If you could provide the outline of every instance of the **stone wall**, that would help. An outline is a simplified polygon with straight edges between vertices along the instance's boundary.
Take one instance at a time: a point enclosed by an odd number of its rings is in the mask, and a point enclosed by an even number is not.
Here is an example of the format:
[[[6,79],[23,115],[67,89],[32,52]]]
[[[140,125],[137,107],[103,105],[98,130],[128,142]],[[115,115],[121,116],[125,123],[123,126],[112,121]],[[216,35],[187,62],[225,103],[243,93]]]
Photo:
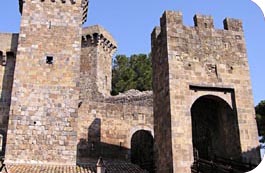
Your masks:
[[[240,138],[239,140],[242,160],[258,163],[260,160],[257,148],[259,146],[257,128],[255,118],[254,106],[246,50],[242,26],[242,21],[234,19],[224,19],[224,29],[214,29],[213,24],[213,20],[210,16],[196,15],[194,16],[195,27],[190,27],[184,26],[182,22],[182,14],[177,12],[167,11],[163,15],[160,21],[160,27],[156,28],[152,35],[152,50],[154,78],[154,121],[155,141],[158,148],[158,159],[156,164],[158,167],[158,172],[164,172],[164,169],[173,168],[169,171],[185,173],[189,172],[193,161],[193,154],[192,123],[191,108],[194,102],[199,98],[203,96],[211,95],[227,101],[233,110],[233,115],[237,117],[236,122],[233,126],[237,127]],[[164,104],[160,103],[167,102]]]
[[[173,172],[172,148],[171,131],[171,116],[170,109],[169,86],[169,71],[168,73],[169,65],[167,59],[167,49],[164,48],[167,46],[166,34],[164,30],[163,33],[160,28],[156,27],[153,31],[151,37],[152,45],[151,50],[153,74],[152,79],[153,77],[153,90],[154,94],[153,98],[154,124],[154,137],[155,139],[154,144],[156,149],[156,154],[155,159],[158,171],[163,172]]]
[[[189,27],[182,25],[182,13],[169,11],[165,12],[160,21],[160,27],[155,28],[152,34],[153,95],[151,91],[141,92],[134,90],[115,96],[110,96],[112,56],[117,48],[117,43],[107,31],[98,25],[82,29],[82,24],[86,19],[88,0],[73,0],[59,1],[20,0],[21,17],[21,34],[0,34],[0,89],[1,93],[0,106],[0,133],[4,138],[3,142],[6,143],[6,132],[8,123],[6,158],[6,163],[31,163],[72,165],[97,159],[100,155],[108,159],[131,160],[131,146],[133,135],[140,131],[144,133],[136,135],[137,140],[132,145],[141,146],[137,142],[143,136],[153,136],[155,144],[154,149],[156,160],[157,172],[173,172],[188,173],[193,162],[193,149],[205,147],[201,145],[195,145],[196,139],[195,131],[199,131],[197,137],[204,136],[204,124],[207,120],[210,136],[218,136],[214,143],[222,143],[222,147],[211,147],[217,151],[211,154],[223,154],[227,157],[240,155],[241,160],[257,163],[261,160],[257,151],[258,143],[253,99],[242,24],[241,20],[231,19],[224,19],[224,29],[214,29],[213,20],[210,16],[196,15],[194,19],[195,27]],[[149,150],[143,158],[153,157],[153,153]],[[208,117],[216,112],[216,116],[209,121]],[[194,116],[199,116],[203,113],[204,120]],[[142,163],[136,158],[134,163]],[[144,145],[142,149],[136,151],[145,151]],[[194,122],[200,124],[194,127]],[[236,142],[228,143],[232,140]]]
[[[4,55],[7,52],[11,52],[15,53],[17,52],[18,38],[19,34],[15,33],[0,33],[1,42],[0,43],[0,51],[2,51]]]
[[[18,34],[6,33],[0,33],[0,41],[1,39],[0,46],[0,95],[0,130],[1,138],[1,142],[2,146],[0,146],[1,148],[0,153],[3,154],[5,149],[6,137],[8,121],[9,114],[11,101],[11,95],[12,91],[13,81],[15,66],[17,48],[18,40]]]
[[[80,69],[81,73],[80,75],[81,81],[80,79],[81,92],[80,99],[94,99],[97,97],[101,97],[99,95],[110,96],[111,87],[112,71],[112,57],[114,53],[117,48],[117,44],[110,34],[103,28],[100,26],[97,25],[84,28],[82,32],[82,42],[81,61],[81,65]]]
[[[79,114],[78,121],[78,137],[79,141],[78,150],[78,161],[81,162],[88,159],[96,159],[100,156],[107,158],[126,160],[130,160],[131,139],[133,134],[139,130],[148,130],[153,136],[153,131],[152,92],[146,92],[133,91],[120,95],[107,97],[100,101],[87,100],[81,104],[78,113]]]
[[[132,135],[141,130],[145,130],[153,135],[153,115],[152,111],[153,101],[153,95],[151,91],[141,92],[135,90],[131,90],[125,93],[121,93],[117,96],[110,96],[112,73],[112,57],[117,48],[117,44],[111,35],[103,28],[101,26],[95,25],[83,29],[82,38],[82,45],[80,71],[80,86],[81,90],[80,97],[80,101],[78,113],[78,134],[77,157],[78,163],[86,162],[98,159],[99,155],[107,159],[113,159],[126,160],[130,161],[131,157],[131,143]],[[151,156],[150,152],[146,154]]]
[[[19,42],[12,95],[12,101],[9,122],[6,155],[6,163],[31,163],[76,165],[77,122],[79,97],[80,63],[81,43],[83,8],[81,0],[71,1],[72,0],[60,1],[54,1],[24,0],[19,37]]]

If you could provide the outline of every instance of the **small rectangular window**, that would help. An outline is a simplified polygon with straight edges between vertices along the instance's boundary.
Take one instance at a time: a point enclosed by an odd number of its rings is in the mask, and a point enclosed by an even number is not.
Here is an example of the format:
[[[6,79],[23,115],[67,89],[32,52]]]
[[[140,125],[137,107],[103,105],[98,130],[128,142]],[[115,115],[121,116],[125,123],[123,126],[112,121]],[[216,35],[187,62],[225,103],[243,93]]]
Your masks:
[[[46,63],[49,64],[53,64],[53,56],[47,56],[46,59]]]

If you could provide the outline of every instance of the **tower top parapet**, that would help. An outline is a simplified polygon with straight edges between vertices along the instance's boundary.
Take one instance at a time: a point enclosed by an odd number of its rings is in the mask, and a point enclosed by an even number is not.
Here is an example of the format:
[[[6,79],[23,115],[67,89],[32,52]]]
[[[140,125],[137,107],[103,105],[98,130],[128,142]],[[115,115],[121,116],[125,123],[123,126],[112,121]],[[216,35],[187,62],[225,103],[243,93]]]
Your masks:
[[[89,0],[47,0],[45,1],[50,1],[54,3],[57,1],[65,4],[68,3],[75,4],[80,1],[81,3],[80,2],[83,12],[83,13],[82,23],[85,23],[87,19],[88,6]],[[23,8],[23,4],[27,1],[25,0],[19,0],[19,10],[22,15]],[[35,0],[38,1],[43,2],[46,0]]]
[[[102,27],[98,25],[96,25],[92,26],[83,28],[82,33],[82,43],[85,43],[89,45],[93,44],[98,45],[100,44],[101,45],[111,51],[111,52],[116,50],[117,48],[117,44],[113,37],[112,36],[107,30]]]
[[[169,25],[167,24],[178,25],[183,25],[183,17],[181,12],[175,11],[165,11],[160,20],[160,26]],[[197,14],[196,14],[193,19],[194,21],[194,25],[196,28],[203,29],[215,29],[214,26],[214,21],[212,17],[212,16]],[[240,32],[244,31],[243,30],[242,21],[238,19],[226,18],[225,18],[223,22],[223,29],[226,30]]]

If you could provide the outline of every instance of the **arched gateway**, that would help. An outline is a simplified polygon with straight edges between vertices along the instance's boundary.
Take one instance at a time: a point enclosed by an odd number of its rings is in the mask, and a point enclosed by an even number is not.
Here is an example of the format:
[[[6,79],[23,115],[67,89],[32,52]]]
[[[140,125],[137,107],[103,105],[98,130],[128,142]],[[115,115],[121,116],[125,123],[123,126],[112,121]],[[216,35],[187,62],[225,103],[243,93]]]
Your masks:
[[[209,160],[213,160],[216,156],[223,157],[229,159],[240,159],[241,154],[241,150],[239,134],[239,130],[236,111],[233,110],[229,105],[229,104],[219,97],[211,95],[206,95],[197,99],[193,104],[191,109],[192,127],[192,141],[194,150],[196,155],[200,157]]]
[[[150,131],[144,130],[138,130],[132,135],[131,142],[131,162],[138,165],[142,168],[147,170],[151,173],[154,172],[154,157],[153,146],[154,142],[153,137]]]
[[[170,172],[179,173],[191,173],[191,167],[194,163],[194,155],[199,154],[199,157],[209,160],[216,155],[231,159],[232,158],[254,163],[259,163],[260,157],[257,148],[259,146],[253,99],[250,82],[250,78],[242,25],[240,20],[226,18],[224,21],[224,29],[215,29],[213,20],[211,16],[195,15],[193,27],[183,25],[181,12],[166,11],[160,19],[160,27],[156,27],[152,34],[152,62],[153,74],[154,112],[154,126],[155,146],[157,155],[156,162],[156,173]]]

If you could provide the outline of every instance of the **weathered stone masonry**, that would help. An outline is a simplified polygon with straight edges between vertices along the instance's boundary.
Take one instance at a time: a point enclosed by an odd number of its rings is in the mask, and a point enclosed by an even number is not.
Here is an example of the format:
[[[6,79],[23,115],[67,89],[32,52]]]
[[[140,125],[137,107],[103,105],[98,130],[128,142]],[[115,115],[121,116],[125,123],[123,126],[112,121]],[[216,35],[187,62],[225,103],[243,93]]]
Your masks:
[[[0,34],[0,89],[1,93],[0,106],[0,138],[3,138],[3,147],[1,152],[5,151],[6,163],[30,163],[68,165],[73,165],[81,163],[94,163],[97,158],[102,155],[105,159],[117,159],[131,161],[138,164],[145,163],[153,163],[153,157],[156,157],[156,172],[172,172],[189,173],[196,154],[205,159],[210,159],[216,155],[256,163],[260,161],[257,149],[258,143],[254,109],[244,37],[241,20],[224,19],[224,30],[214,29],[213,20],[210,16],[197,15],[194,17],[195,27],[184,26],[182,22],[182,14],[178,12],[166,11],[161,18],[159,27],[155,28],[152,35],[153,92],[149,91],[141,92],[134,90],[115,96],[110,96],[111,84],[111,69],[112,57],[117,48],[117,44],[112,36],[103,28],[97,25],[82,29],[82,24],[86,19],[88,0],[20,0],[20,10],[22,14],[21,25],[21,30],[19,34]],[[151,139],[145,147],[141,142],[146,140],[145,136]],[[153,136],[155,143],[154,150],[150,150],[153,144]]]
[[[224,114],[220,117],[224,120],[214,120],[221,123],[219,130],[223,131],[221,136],[217,135],[217,139],[212,138],[213,142],[220,141],[219,145],[223,147],[221,151],[222,156],[229,158],[232,157],[236,158],[240,157],[244,160],[250,160],[255,163],[259,163],[257,131],[251,85],[242,25],[241,20],[229,19],[224,19],[224,30],[213,29],[213,20],[210,16],[195,15],[194,19],[195,23],[195,27],[188,27],[183,25],[182,20],[182,14],[178,12],[166,11],[161,18],[160,23],[160,27],[156,27],[152,34],[152,55],[153,59],[154,121],[155,144],[158,149],[156,163],[158,172],[190,172],[190,167],[193,161],[193,150],[202,147],[194,144],[201,138],[194,139],[193,129],[195,128],[193,124],[196,118],[191,114],[196,100],[210,99],[212,103],[216,102],[217,105],[223,103],[229,104],[233,112],[230,116],[228,113],[214,112]],[[218,154],[220,149],[215,148],[213,154]],[[199,113],[211,108],[200,108]],[[228,129],[232,129],[231,132],[226,133]],[[207,133],[211,136],[211,129]],[[238,139],[237,144],[232,143]],[[234,117],[231,121],[227,119]],[[213,148],[218,146],[213,144]]]
[[[0,107],[0,137],[2,142],[1,144],[1,148],[0,153],[4,155],[6,140],[7,128],[9,115],[11,100],[11,96],[13,85],[13,79],[15,67],[15,64],[18,41],[18,34],[1,33],[0,36],[0,72]]]
[[[74,164],[85,160],[96,159],[101,155],[107,158],[113,158],[117,157],[124,160],[130,160],[130,148],[132,135],[140,130],[146,130],[153,135],[152,100],[152,92],[140,92],[134,91],[114,97],[110,96],[111,84],[111,66],[113,54],[117,48],[116,42],[106,30],[99,26],[84,28],[81,33],[82,14],[84,7],[78,3],[55,1],[56,2],[46,1],[27,1],[21,4],[22,19],[17,58],[16,71],[15,75],[12,105],[10,109],[11,97],[12,85],[7,87],[10,99],[7,104],[3,110],[7,115],[10,110],[9,130],[8,134],[7,163]],[[11,50],[10,45],[16,56],[18,38],[18,34],[8,34],[1,37],[7,41],[1,50]],[[4,119],[1,125],[6,130],[8,116],[0,116]],[[8,81],[13,82],[14,73],[8,76]],[[47,63],[47,56],[53,57],[52,62]],[[15,60],[12,64],[8,65],[14,72]],[[92,143],[95,148],[90,152]],[[8,92],[2,89],[3,94]],[[4,81],[0,84],[7,85]]]
[[[117,96],[112,96],[104,98],[101,101],[97,100],[88,100],[84,101],[79,109],[78,126],[78,137],[79,141],[78,150],[78,158],[81,163],[84,160],[90,158],[97,158],[102,155],[104,158],[121,159],[130,161],[131,138],[134,133],[140,130],[144,130],[149,131],[153,136],[153,125],[152,102],[152,92],[145,92],[143,93],[135,91],[135,92]]]
[[[112,68],[112,57],[115,52],[117,48],[117,44],[110,34],[103,28],[98,25],[84,28],[83,27],[82,38],[81,65],[80,70],[81,74],[80,79],[81,92],[80,97],[82,99],[95,99],[101,95],[108,96],[110,95],[111,88]]]
[[[80,89],[81,87],[80,100],[78,114],[78,136],[77,159],[78,162],[83,162],[89,159],[96,159],[100,156],[107,158],[112,158],[126,160],[130,160],[131,139],[133,134],[140,130],[144,130],[149,131],[153,136],[153,120],[152,105],[153,97],[152,92],[146,92],[132,91],[116,96],[110,96],[112,72],[111,70],[112,62],[112,57],[117,48],[117,44],[113,38],[105,29],[97,25],[89,27],[83,29],[82,36],[82,45],[80,71]]]
[[[36,0],[24,0],[21,4],[22,14],[16,65],[12,95],[12,101],[9,120],[8,134],[6,154],[6,163],[31,163],[76,164],[77,119],[78,111],[79,93],[80,60],[82,27],[84,7],[81,0],[52,1],[48,0],[44,1]]]

